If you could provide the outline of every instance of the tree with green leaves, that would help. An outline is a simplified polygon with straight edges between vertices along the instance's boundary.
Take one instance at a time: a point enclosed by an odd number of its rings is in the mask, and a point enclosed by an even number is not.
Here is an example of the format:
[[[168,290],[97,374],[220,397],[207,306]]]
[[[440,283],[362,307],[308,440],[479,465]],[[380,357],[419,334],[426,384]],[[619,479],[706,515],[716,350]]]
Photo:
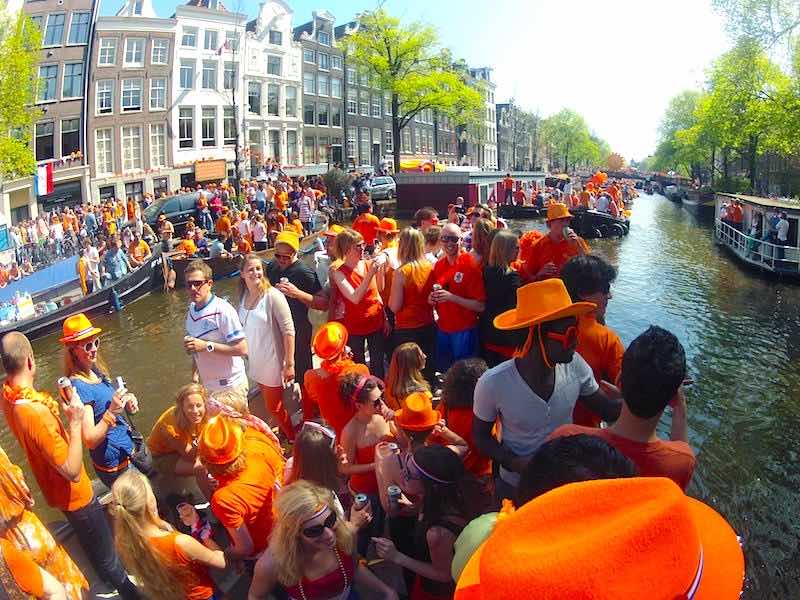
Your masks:
[[[41,112],[34,107],[38,83],[37,78],[38,55],[41,44],[41,35],[37,27],[21,10],[17,16],[0,16],[0,180],[9,180],[30,175],[35,171],[36,163],[31,147],[33,127]]]
[[[795,50],[800,30],[800,1],[796,0],[712,0],[712,5],[717,12],[723,16],[727,29],[734,39],[748,39],[756,42],[766,49],[772,49],[782,45],[789,54]]]
[[[374,86],[390,94],[392,110],[392,129],[395,173],[400,171],[400,133],[420,112],[430,109],[449,118],[457,125],[479,125],[484,113],[484,102],[481,92],[468,85],[463,74],[458,72],[448,51],[439,48],[437,34],[432,27],[416,22],[406,25],[380,8],[360,15],[356,31],[344,37],[342,44],[348,63],[366,74]]]
[[[569,109],[563,109],[557,113],[543,120],[541,124],[542,138],[546,146],[566,171],[573,169],[578,165],[591,166],[599,166],[611,151],[607,143],[597,136],[590,133],[587,123],[581,115]],[[563,157],[563,163],[560,162]]]

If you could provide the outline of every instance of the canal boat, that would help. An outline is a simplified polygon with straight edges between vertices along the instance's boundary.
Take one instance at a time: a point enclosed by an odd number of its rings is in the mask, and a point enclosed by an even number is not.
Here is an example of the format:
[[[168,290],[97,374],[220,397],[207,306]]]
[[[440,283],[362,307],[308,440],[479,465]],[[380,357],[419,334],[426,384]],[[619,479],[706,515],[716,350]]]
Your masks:
[[[149,257],[145,263],[110,285],[83,297],[79,286],[59,299],[51,300],[47,304],[55,304],[57,308],[44,313],[34,310],[31,304],[30,309],[33,314],[28,318],[15,321],[0,321],[0,337],[11,331],[19,331],[31,339],[38,338],[60,328],[65,318],[73,314],[82,312],[88,315],[104,314],[137,300],[149,293],[160,282],[162,255],[154,254]]]
[[[800,202],[784,198],[769,198],[735,194],[716,193],[714,240],[737,260],[764,273],[781,278],[800,278],[800,237],[797,232],[800,222]],[[728,205],[737,200],[741,203],[743,218],[741,227],[721,217],[723,205]],[[786,213],[789,229],[786,245],[778,244],[775,234],[775,224],[780,213]]]
[[[586,239],[593,239],[607,237],[622,237],[628,234],[630,230],[630,221],[626,218],[616,218],[609,214],[594,210],[588,210],[580,209],[572,209],[573,215],[570,224],[577,234]]]
[[[538,207],[533,205],[521,205],[505,204],[498,207],[498,216],[507,219],[531,219],[545,216],[547,209]]]
[[[698,189],[694,188],[688,190],[682,202],[684,208],[696,216],[700,217],[704,217],[713,215],[715,207],[715,193],[709,188],[704,186]]]

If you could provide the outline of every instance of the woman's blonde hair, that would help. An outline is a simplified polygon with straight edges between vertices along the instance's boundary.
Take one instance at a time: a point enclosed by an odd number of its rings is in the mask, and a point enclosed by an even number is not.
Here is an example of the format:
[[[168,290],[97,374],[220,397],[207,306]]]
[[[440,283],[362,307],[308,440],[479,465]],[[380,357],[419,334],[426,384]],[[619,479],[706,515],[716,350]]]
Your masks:
[[[172,531],[172,527],[158,517],[156,507],[148,503],[148,497],[152,495],[152,490],[146,477],[135,470],[128,470],[115,481],[111,489],[113,501],[111,511],[114,518],[115,546],[127,570],[136,577],[145,592],[145,597],[155,600],[171,600],[184,597],[185,593],[184,588],[171,569],[166,567],[166,561],[153,548],[143,529],[146,524],[153,525],[165,531]]]
[[[481,218],[474,223],[472,234],[472,247],[481,257],[482,264],[486,264],[487,259],[490,247],[489,235],[495,227],[493,223],[489,219]]]
[[[423,353],[420,347],[414,342],[407,342],[398,346],[393,352],[386,381],[386,388],[389,392],[388,396],[396,406],[389,406],[394,410],[401,408],[402,402],[409,394],[420,391],[431,392],[430,387],[421,372],[423,365]]]
[[[200,425],[196,428],[199,430],[205,424],[208,419],[207,405],[208,395],[206,390],[201,384],[195,383],[190,383],[180,388],[176,396],[174,417],[176,426],[179,430],[185,433],[195,433],[193,424],[190,424],[185,414],[183,406],[187,398],[192,395],[198,395],[202,397],[206,410]]]
[[[407,227],[400,233],[398,249],[398,259],[401,264],[405,264],[410,262],[421,261],[424,257],[425,251],[424,246],[425,242],[423,234],[415,228]]]
[[[502,229],[497,231],[492,240],[487,265],[496,267],[507,268],[517,258],[519,251],[519,239],[515,234],[505,229]]]
[[[303,577],[306,565],[302,542],[302,531],[306,522],[326,507],[338,517],[334,530],[338,550],[349,555],[355,551],[355,532],[335,505],[333,493],[329,490],[304,480],[299,480],[281,489],[275,503],[275,517],[274,524],[269,540],[269,551],[274,556],[277,569],[277,579],[284,586],[296,585]]]
[[[238,286],[238,292],[240,303],[244,298],[247,290],[247,286],[242,275],[248,262],[253,261],[257,261],[262,264],[262,271],[264,271],[263,263],[258,255],[254,253],[249,253],[243,257],[240,263],[240,276]],[[271,286],[265,272],[264,272],[259,285],[260,295],[263,296]]]
[[[345,228],[344,230],[337,234],[334,244],[337,257],[342,260],[343,260],[349,250],[355,245],[363,241],[362,235],[356,231],[350,228]]]
[[[89,375],[89,373],[82,368],[74,355],[73,350],[79,346],[86,343],[89,338],[69,344],[64,345],[63,362],[63,370],[65,375],[69,377],[73,376],[77,374]],[[95,371],[99,375],[104,377],[110,379],[109,370],[105,362],[98,352],[96,361],[94,366],[91,370]]]

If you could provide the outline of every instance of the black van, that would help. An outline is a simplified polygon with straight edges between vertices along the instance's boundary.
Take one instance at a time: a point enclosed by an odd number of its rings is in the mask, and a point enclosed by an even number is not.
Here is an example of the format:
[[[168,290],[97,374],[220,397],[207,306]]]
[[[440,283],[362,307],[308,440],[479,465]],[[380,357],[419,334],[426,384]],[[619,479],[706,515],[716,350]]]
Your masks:
[[[181,194],[157,200],[143,211],[143,218],[153,229],[158,236],[158,218],[162,213],[172,223],[175,229],[175,233],[177,237],[182,236],[189,218],[191,216],[197,220],[197,202],[199,198],[199,192]]]

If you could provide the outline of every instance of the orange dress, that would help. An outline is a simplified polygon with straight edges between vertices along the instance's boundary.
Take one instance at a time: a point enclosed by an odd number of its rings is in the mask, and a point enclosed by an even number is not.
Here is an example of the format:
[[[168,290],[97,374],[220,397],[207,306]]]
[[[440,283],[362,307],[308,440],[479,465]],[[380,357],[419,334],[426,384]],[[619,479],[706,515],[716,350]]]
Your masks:
[[[385,319],[382,302],[373,281],[359,303],[354,303],[342,296],[345,312],[342,322],[351,335],[369,335],[381,329]],[[355,291],[364,279],[364,275],[343,264],[339,270]]]
[[[353,492],[374,495],[378,494],[378,484],[375,470],[367,472],[350,475],[350,487]],[[356,448],[355,464],[365,465],[375,462],[375,449],[376,443],[368,446]]]
[[[434,283],[433,272],[433,266],[426,261],[415,263],[406,263],[397,269],[403,274],[403,302],[402,306],[395,316],[397,329],[413,329],[433,324],[433,307],[427,302]]]

